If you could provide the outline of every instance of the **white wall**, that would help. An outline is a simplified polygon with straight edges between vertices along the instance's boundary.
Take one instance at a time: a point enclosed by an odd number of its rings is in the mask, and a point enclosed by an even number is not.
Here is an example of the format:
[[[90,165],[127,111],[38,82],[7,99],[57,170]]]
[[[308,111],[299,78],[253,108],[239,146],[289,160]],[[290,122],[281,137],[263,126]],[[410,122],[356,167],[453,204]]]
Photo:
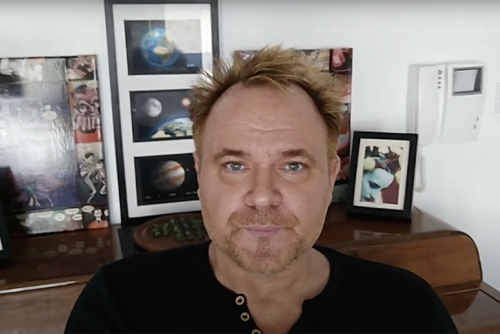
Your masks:
[[[470,234],[477,243],[483,264],[485,281],[500,290],[500,246],[497,246],[500,234],[500,209],[497,204],[500,193],[500,155],[497,148],[500,143],[500,114],[493,114],[495,85],[500,79],[500,3],[486,0],[451,1],[383,0],[362,1],[354,0],[335,1],[331,0],[220,0],[220,28],[222,55],[226,56],[234,49],[253,49],[276,43],[303,48],[336,47],[354,47],[352,125],[354,130],[405,131],[407,69],[409,64],[419,62],[461,60],[479,60],[487,63],[486,92],[486,112],[480,139],[475,143],[443,147],[431,147],[426,150],[428,166],[428,188],[424,193],[414,195],[416,205]],[[0,57],[62,55],[84,53],[98,54],[105,140],[110,188],[111,214],[116,218],[119,214],[118,193],[116,177],[111,171],[116,170],[113,140],[105,24],[102,0],[46,0],[37,2],[28,0],[0,0]],[[28,3],[30,14],[22,7]]]

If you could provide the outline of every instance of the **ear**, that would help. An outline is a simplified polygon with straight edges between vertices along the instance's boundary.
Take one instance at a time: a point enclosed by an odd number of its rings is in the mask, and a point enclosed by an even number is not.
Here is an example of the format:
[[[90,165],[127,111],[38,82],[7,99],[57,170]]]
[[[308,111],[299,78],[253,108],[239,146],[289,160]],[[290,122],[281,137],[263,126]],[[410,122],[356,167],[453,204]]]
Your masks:
[[[337,155],[334,159],[333,158],[330,167],[329,165],[330,173],[329,180],[331,191],[333,192],[334,185],[340,171],[340,159]]]
[[[200,198],[200,197],[199,178],[200,170],[200,159],[199,155],[196,150],[194,153],[193,151],[194,167],[197,175],[198,183],[198,191],[197,189],[198,198]]]
[[[200,166],[199,155],[196,150],[193,152],[194,166],[195,170],[198,175],[200,172]]]

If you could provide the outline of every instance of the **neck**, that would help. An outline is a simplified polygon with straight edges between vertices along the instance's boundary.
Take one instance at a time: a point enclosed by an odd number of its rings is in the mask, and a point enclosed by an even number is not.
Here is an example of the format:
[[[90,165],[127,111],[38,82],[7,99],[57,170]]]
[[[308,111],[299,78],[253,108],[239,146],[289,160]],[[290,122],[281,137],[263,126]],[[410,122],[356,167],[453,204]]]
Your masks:
[[[247,272],[238,266],[223,252],[212,242],[209,248],[209,258],[215,275],[219,282],[227,288],[237,293],[242,294],[251,299],[266,300],[270,300],[286,296],[286,298],[297,299],[301,301],[312,298],[321,292],[325,287],[329,277],[330,270],[328,260],[319,252],[314,249],[311,249],[301,256],[283,272],[272,276],[263,276]]]

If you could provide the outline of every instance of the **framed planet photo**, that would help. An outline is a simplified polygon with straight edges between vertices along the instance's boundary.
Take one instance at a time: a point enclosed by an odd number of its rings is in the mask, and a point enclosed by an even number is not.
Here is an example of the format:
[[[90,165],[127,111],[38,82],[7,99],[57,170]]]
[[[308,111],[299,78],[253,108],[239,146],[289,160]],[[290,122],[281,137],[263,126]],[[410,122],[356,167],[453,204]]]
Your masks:
[[[188,108],[190,104],[189,90],[184,90],[139,91],[130,93],[133,134],[133,142],[142,142],[164,140],[187,139],[192,138],[192,123],[189,117]]]
[[[194,159],[191,152],[184,154],[167,155],[159,156],[136,157],[135,160],[137,191],[137,201],[139,206],[154,204],[177,202],[198,200],[198,186],[196,174],[194,167]]]
[[[140,21],[125,20],[125,34],[128,69],[129,75],[174,74],[193,74],[198,72],[202,67],[202,43],[201,20],[190,19],[188,20],[162,20]]]
[[[214,63],[220,56],[219,19],[218,0],[155,0],[151,1],[129,0],[104,0],[104,5],[109,62],[109,67],[116,161],[119,206],[120,214],[116,222],[126,226],[134,226],[143,222],[145,218],[173,213],[197,211],[200,207],[197,182],[192,153],[194,149],[193,133],[189,110],[192,100],[190,86],[202,77],[202,73],[212,74]],[[84,67],[75,63],[75,68]]]

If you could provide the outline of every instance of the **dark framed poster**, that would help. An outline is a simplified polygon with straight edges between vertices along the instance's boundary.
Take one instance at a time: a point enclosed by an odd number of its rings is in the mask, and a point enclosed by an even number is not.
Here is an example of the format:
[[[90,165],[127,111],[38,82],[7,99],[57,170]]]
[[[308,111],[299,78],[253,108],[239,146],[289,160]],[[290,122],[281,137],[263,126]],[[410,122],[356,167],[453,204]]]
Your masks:
[[[171,168],[178,157],[195,152],[192,136],[192,124],[188,116],[188,109],[190,102],[190,86],[199,78],[201,71],[211,73],[214,60],[219,57],[218,0],[105,0],[105,6],[114,126],[120,200],[121,225],[135,225],[150,216],[200,210],[200,204],[192,184],[185,183],[176,191],[160,191],[144,170],[155,173],[151,157],[172,157]],[[193,168],[182,165],[186,176],[191,180],[196,179]]]
[[[5,215],[12,235],[36,234],[92,228],[104,228],[108,226],[108,208],[105,163],[103,147],[96,55],[82,55],[63,57],[12,58],[0,58],[0,159],[2,166],[10,169],[12,177],[12,186],[2,188],[1,192],[10,194],[9,201],[5,205]]]
[[[350,124],[351,114],[351,92],[352,80],[353,52],[353,48],[318,48],[318,49],[296,50],[300,53],[315,63],[318,68],[322,71],[331,73],[341,92],[342,105],[343,116],[340,129],[340,134],[337,147],[337,153],[340,159],[341,166],[339,174],[336,181],[333,198],[332,202],[345,202],[347,198],[347,193],[349,177],[350,165],[351,128]],[[244,59],[252,56],[255,51],[251,50],[238,50],[237,53]]]

